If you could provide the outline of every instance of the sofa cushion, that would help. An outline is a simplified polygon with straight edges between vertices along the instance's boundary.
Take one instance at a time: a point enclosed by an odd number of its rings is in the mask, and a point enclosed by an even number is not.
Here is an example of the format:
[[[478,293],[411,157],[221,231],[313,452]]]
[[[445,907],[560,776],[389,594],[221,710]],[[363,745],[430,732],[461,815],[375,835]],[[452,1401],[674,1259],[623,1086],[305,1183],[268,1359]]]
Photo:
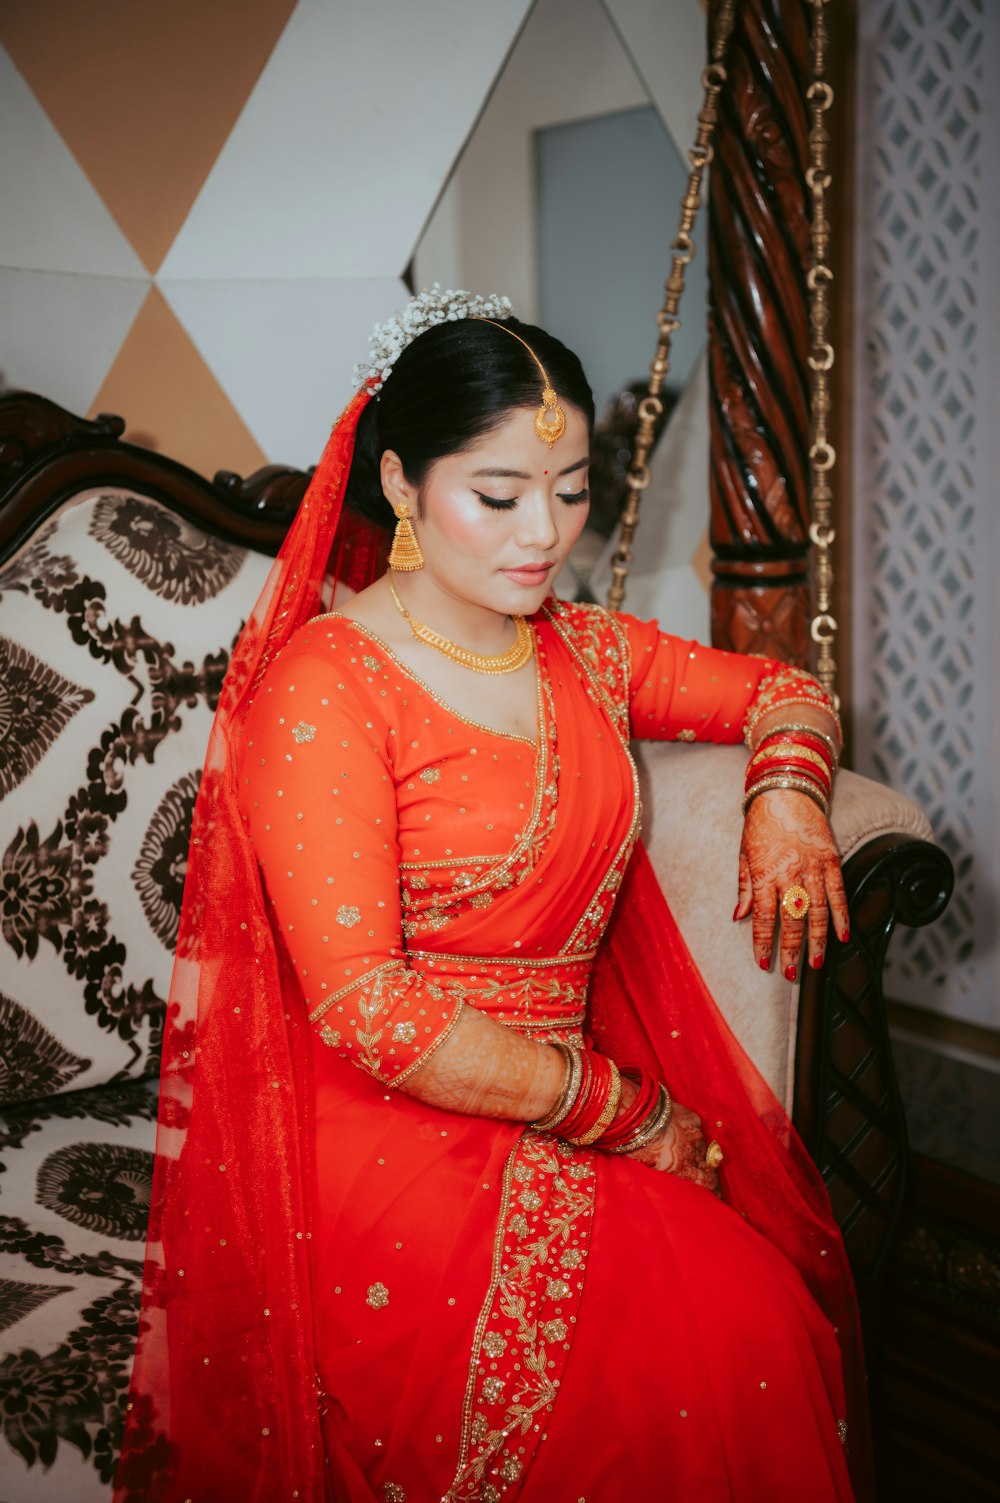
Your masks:
[[[0,1176],[0,1328],[3,1332],[0,1366],[0,1496],[8,1503],[63,1499],[79,1503],[106,1503],[121,1438],[125,1399],[136,1333],[154,1149],[156,1101],[153,1082],[142,1081],[61,1095],[0,1113],[3,1172]]]
[[[88,490],[67,503],[0,572],[0,1103],[146,1074],[154,1069],[177,931],[192,810],[217,697],[237,634],[266,577],[271,560],[212,537],[147,497],[126,491]]]

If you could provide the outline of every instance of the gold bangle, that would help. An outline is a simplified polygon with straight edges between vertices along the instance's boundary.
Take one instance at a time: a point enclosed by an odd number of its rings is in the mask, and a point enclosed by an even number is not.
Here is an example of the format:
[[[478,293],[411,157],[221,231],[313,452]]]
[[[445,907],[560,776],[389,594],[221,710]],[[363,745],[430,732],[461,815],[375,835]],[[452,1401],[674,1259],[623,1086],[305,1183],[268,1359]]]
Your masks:
[[[742,811],[745,816],[754,799],[764,792],[782,790],[801,791],[814,801],[826,816],[829,811],[829,803],[817,786],[803,778],[790,775],[781,775],[770,778],[765,778],[756,784],[745,794],[742,805]]]
[[[783,724],[768,728],[764,735],[769,736],[800,732],[811,734],[824,741],[830,750],[835,769],[839,760],[840,750],[835,739],[825,732],[806,723],[797,722]]]
[[[567,1139],[567,1141],[577,1146],[588,1146],[597,1140],[610,1126],[616,1116],[620,1102],[622,1086],[620,1073],[614,1060],[608,1059],[612,1077],[608,1098],[600,1117],[593,1127],[584,1135]]]
[[[762,705],[746,718],[746,738],[750,737],[761,719],[766,715],[792,705],[805,705],[821,711],[832,719],[842,745],[843,737],[839,716],[829,703],[824,703],[821,699],[799,695],[780,699],[776,703]]]
[[[544,1117],[528,1124],[537,1131],[549,1131],[559,1126],[569,1114],[575,1104],[581,1088],[583,1075],[583,1061],[582,1052],[559,1041],[552,1041],[551,1046],[555,1048],[563,1055],[565,1070],[560,1094],[554,1106]]]
[[[765,747],[755,752],[746,766],[748,772],[763,761],[780,759],[784,757],[794,757],[807,761],[821,770],[827,780],[832,779],[832,769],[820,753],[796,742],[783,741],[775,745]]]
[[[815,788],[823,798],[828,800],[832,793],[832,781],[828,776],[822,777],[811,769],[795,767],[791,762],[776,762],[769,768],[764,768],[758,771],[755,776],[751,776],[748,768],[748,780],[745,786],[744,799],[745,803],[744,814],[746,810],[746,801],[758,786],[776,779],[796,779],[801,785]]]

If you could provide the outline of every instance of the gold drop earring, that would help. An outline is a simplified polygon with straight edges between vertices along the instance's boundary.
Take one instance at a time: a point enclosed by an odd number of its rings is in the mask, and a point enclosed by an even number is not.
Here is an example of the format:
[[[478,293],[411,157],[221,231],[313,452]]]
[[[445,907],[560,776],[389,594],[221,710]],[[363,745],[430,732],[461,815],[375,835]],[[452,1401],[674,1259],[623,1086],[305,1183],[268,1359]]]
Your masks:
[[[388,559],[390,569],[411,572],[421,569],[424,565],[424,560],[411,522],[409,509],[405,503],[398,503],[394,509],[397,519],[392,546]]]

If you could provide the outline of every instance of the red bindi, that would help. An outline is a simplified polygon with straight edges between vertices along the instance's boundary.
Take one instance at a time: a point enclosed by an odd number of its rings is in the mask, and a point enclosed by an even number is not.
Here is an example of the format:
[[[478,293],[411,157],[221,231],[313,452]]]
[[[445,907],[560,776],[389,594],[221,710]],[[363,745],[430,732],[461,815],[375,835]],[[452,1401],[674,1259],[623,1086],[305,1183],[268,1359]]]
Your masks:
[[[548,474],[548,470],[546,468],[543,472],[544,476]]]

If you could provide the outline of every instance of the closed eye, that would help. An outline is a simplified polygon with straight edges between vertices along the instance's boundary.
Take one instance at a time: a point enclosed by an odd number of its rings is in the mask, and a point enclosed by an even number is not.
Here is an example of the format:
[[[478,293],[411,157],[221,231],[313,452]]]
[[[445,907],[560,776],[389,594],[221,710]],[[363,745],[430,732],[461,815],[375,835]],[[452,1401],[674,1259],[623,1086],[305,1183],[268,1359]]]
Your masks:
[[[590,490],[585,488],[576,493],[570,494],[560,494],[560,499],[569,504],[580,504],[590,499]]]
[[[512,509],[517,503],[517,498],[493,498],[477,491],[475,493],[482,503],[487,507],[498,510],[505,510]]]

